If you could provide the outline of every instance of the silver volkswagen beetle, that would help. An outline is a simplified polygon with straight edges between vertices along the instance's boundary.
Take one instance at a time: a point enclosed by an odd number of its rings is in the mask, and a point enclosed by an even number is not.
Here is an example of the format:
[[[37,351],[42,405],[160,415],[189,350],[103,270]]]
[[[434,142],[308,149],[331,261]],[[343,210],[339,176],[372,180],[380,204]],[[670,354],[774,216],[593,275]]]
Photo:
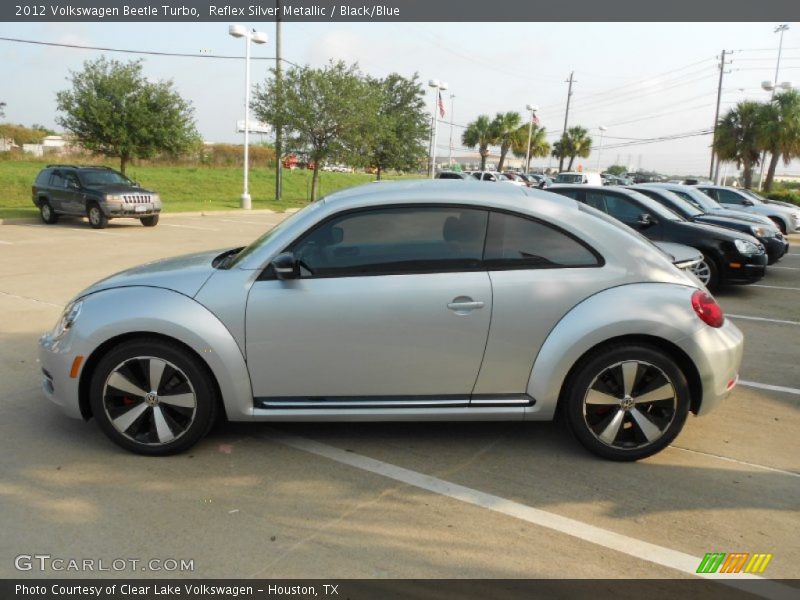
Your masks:
[[[744,339],[696,278],[671,265],[670,258],[633,230],[571,199],[529,188],[442,181],[370,184],[340,192],[305,207],[246,247],[163,260],[114,275],[81,292],[70,302],[56,326],[39,340],[44,392],[70,416],[95,420],[112,441],[131,451],[154,456],[181,452],[201,440],[219,416],[233,421],[460,420],[549,420],[562,413],[577,439],[590,451],[613,460],[636,460],[660,451],[678,435],[689,413],[707,414],[736,384]]]

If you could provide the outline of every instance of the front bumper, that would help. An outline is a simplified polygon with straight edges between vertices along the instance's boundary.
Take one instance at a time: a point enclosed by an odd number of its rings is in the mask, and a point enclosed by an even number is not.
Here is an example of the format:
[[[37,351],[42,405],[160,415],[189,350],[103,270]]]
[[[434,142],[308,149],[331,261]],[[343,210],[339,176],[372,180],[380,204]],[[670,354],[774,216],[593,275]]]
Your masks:
[[[789,242],[781,234],[777,234],[781,237],[759,238],[759,240],[765,247],[768,257],[768,261],[770,264],[775,262],[784,256],[789,251]]]
[[[696,413],[699,417],[706,415],[731,393],[736,384],[742,359],[744,334],[727,318],[721,328],[715,328],[704,326],[691,336],[683,340],[681,345],[693,361],[698,371],[702,388],[702,395]]]
[[[741,255],[729,257],[724,267],[724,273],[723,277],[726,282],[745,283],[754,283],[762,279],[765,275],[768,262],[768,257],[767,252],[762,252],[761,254],[748,256]]]
[[[42,382],[42,388],[45,396],[57,405],[68,416],[80,419],[85,418],[80,409],[79,394],[80,373],[85,361],[81,360],[74,378],[71,372],[77,356],[86,357],[70,341],[70,331],[57,340],[52,339],[52,335],[49,331],[39,339],[39,361],[41,366]]]

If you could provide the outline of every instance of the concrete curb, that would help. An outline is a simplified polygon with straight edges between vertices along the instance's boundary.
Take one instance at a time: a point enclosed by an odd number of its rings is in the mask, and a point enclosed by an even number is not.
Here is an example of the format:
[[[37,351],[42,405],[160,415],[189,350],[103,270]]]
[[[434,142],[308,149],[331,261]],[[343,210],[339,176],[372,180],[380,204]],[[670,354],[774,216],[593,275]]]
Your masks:
[[[279,212],[269,209],[255,209],[245,211],[241,209],[233,210],[212,210],[204,211],[176,212],[162,213],[161,218],[184,217],[202,217],[225,216],[259,215],[278,214],[290,214],[298,211],[300,208],[289,208],[284,211]],[[6,225],[36,223],[40,222],[39,217],[21,217],[19,218],[0,218],[0,225],[8,224]]]

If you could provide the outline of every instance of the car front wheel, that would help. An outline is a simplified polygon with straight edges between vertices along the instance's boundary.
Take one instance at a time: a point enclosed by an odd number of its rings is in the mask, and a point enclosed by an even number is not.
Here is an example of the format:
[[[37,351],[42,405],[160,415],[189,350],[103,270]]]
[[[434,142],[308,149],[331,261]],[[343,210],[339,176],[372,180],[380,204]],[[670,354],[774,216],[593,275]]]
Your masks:
[[[707,254],[703,252],[703,259],[691,270],[706,287],[710,291],[714,291],[717,289],[719,282],[719,269],[716,262]]]
[[[87,213],[87,217],[92,228],[99,229],[105,228],[108,223],[108,217],[103,213],[98,204],[92,203],[88,206]]]
[[[590,451],[604,458],[620,461],[638,460],[652,455],[662,450],[679,434],[687,418],[690,401],[689,387],[684,374],[670,357],[653,347],[642,345],[624,345],[605,348],[590,355],[579,364],[571,379],[565,399],[567,421],[576,438]]]
[[[217,412],[216,389],[208,372],[196,357],[178,345],[155,339],[143,339],[122,343],[106,354],[98,364],[93,374],[90,387],[90,402],[93,413],[104,433],[119,446],[136,453],[155,456],[170,455],[186,450],[206,435],[214,422]]]
[[[156,226],[159,221],[159,214],[146,217],[142,217],[140,220],[143,226],[148,227],[152,227]]]

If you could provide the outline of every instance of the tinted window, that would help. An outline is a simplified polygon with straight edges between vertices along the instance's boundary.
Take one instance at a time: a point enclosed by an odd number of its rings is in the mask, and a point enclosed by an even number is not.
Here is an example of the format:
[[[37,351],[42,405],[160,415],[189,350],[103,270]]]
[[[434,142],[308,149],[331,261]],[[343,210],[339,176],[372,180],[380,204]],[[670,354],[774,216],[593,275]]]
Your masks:
[[[557,189],[553,191],[561,195],[577,200],[579,199],[579,196],[582,192],[578,190],[570,189]]]
[[[337,217],[322,224],[293,245],[293,251],[300,262],[303,276],[336,276],[436,272],[480,268],[488,216],[486,211],[453,207],[403,207],[354,212]]]
[[[47,185],[49,179],[52,172],[50,169],[46,169],[41,171],[37,177],[35,181],[35,185],[42,186]]]
[[[742,205],[744,200],[738,193],[727,190],[716,190],[719,203],[730,204]]]
[[[83,181],[84,185],[91,186],[114,185],[129,185],[133,182],[122,174],[110,169],[88,169],[80,172],[80,179]]]
[[[63,174],[59,171],[54,171],[50,180],[50,186],[57,188],[64,188],[66,184],[66,180],[64,179]]]
[[[584,245],[565,233],[540,222],[509,214],[492,212],[490,216],[485,257],[488,268],[508,267],[529,268],[537,267],[594,266],[599,264],[597,257]]]
[[[625,222],[633,222],[637,221],[640,215],[644,212],[642,208],[628,198],[618,196],[604,193],[607,213],[614,217]]]
[[[452,172],[440,172],[437,177],[440,179],[463,179],[463,177],[460,173]]]

